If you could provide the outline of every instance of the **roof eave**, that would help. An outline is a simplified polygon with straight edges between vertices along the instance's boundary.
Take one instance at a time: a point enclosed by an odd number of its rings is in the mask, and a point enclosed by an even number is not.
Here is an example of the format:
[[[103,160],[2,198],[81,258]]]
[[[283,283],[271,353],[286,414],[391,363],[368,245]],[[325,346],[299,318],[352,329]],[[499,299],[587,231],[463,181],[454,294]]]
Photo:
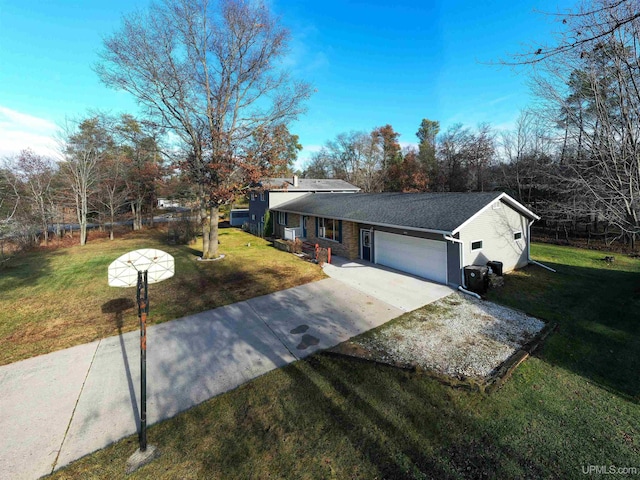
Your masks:
[[[505,200],[511,207],[519,211],[523,214],[535,220],[539,220],[541,218],[529,210],[523,205],[511,197],[507,194],[503,192],[497,197],[489,202],[464,222],[451,232],[453,234],[457,234],[465,227],[488,209],[497,201]]]
[[[298,210],[293,210],[282,208],[286,203],[273,208],[273,210],[308,216],[327,218],[355,223],[360,223],[377,226],[407,230],[444,235],[452,235],[453,231],[444,230],[430,229],[400,225],[389,224],[365,220],[342,217],[326,215],[322,215],[317,213],[306,212]]]

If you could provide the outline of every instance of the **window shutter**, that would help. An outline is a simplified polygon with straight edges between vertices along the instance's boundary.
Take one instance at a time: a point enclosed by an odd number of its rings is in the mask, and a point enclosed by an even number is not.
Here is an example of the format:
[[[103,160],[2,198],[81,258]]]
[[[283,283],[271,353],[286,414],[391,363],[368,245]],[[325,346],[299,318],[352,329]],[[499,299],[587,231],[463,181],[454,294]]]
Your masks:
[[[342,220],[339,220],[338,223],[338,237],[337,239],[339,243],[342,243]]]
[[[317,217],[315,217],[315,236],[318,237],[319,229],[319,218]]]

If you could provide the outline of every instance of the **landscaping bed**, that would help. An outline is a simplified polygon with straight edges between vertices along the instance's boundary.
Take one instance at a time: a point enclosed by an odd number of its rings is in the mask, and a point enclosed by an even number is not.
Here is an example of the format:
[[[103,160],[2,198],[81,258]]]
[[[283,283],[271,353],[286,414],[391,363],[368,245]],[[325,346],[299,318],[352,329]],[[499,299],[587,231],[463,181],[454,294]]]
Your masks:
[[[519,352],[541,332],[545,326],[544,322],[519,311],[457,293],[455,293],[355,338],[335,348],[335,352],[402,367],[425,370],[457,380],[469,380],[482,383],[492,381],[498,372],[506,372],[501,368],[508,360],[523,357]]]

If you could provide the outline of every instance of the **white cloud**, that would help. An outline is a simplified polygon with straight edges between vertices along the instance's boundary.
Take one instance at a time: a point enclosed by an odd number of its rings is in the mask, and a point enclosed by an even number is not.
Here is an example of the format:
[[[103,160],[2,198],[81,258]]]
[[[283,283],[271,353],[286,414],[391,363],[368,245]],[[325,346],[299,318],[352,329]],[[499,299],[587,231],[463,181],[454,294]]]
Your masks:
[[[54,137],[58,129],[56,125],[48,120],[10,109],[0,105],[0,157],[16,155],[21,151],[28,148],[38,154],[47,156],[58,157],[57,144]]]
[[[418,149],[419,144],[416,142],[398,142],[400,146],[403,150],[406,148],[413,148]]]

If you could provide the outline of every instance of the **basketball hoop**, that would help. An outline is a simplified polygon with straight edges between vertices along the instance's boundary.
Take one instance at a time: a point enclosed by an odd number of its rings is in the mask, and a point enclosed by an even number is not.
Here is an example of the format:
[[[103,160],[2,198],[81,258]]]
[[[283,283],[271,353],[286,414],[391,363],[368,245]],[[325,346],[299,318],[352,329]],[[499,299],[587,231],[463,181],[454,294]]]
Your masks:
[[[149,312],[148,285],[152,283],[157,283],[173,276],[175,271],[174,258],[167,253],[156,249],[141,249],[126,253],[111,263],[108,269],[108,286],[125,288],[134,286],[138,288],[136,294],[140,324],[141,398],[140,421],[140,452],[145,452],[147,448],[146,425],[146,326],[147,316]]]

